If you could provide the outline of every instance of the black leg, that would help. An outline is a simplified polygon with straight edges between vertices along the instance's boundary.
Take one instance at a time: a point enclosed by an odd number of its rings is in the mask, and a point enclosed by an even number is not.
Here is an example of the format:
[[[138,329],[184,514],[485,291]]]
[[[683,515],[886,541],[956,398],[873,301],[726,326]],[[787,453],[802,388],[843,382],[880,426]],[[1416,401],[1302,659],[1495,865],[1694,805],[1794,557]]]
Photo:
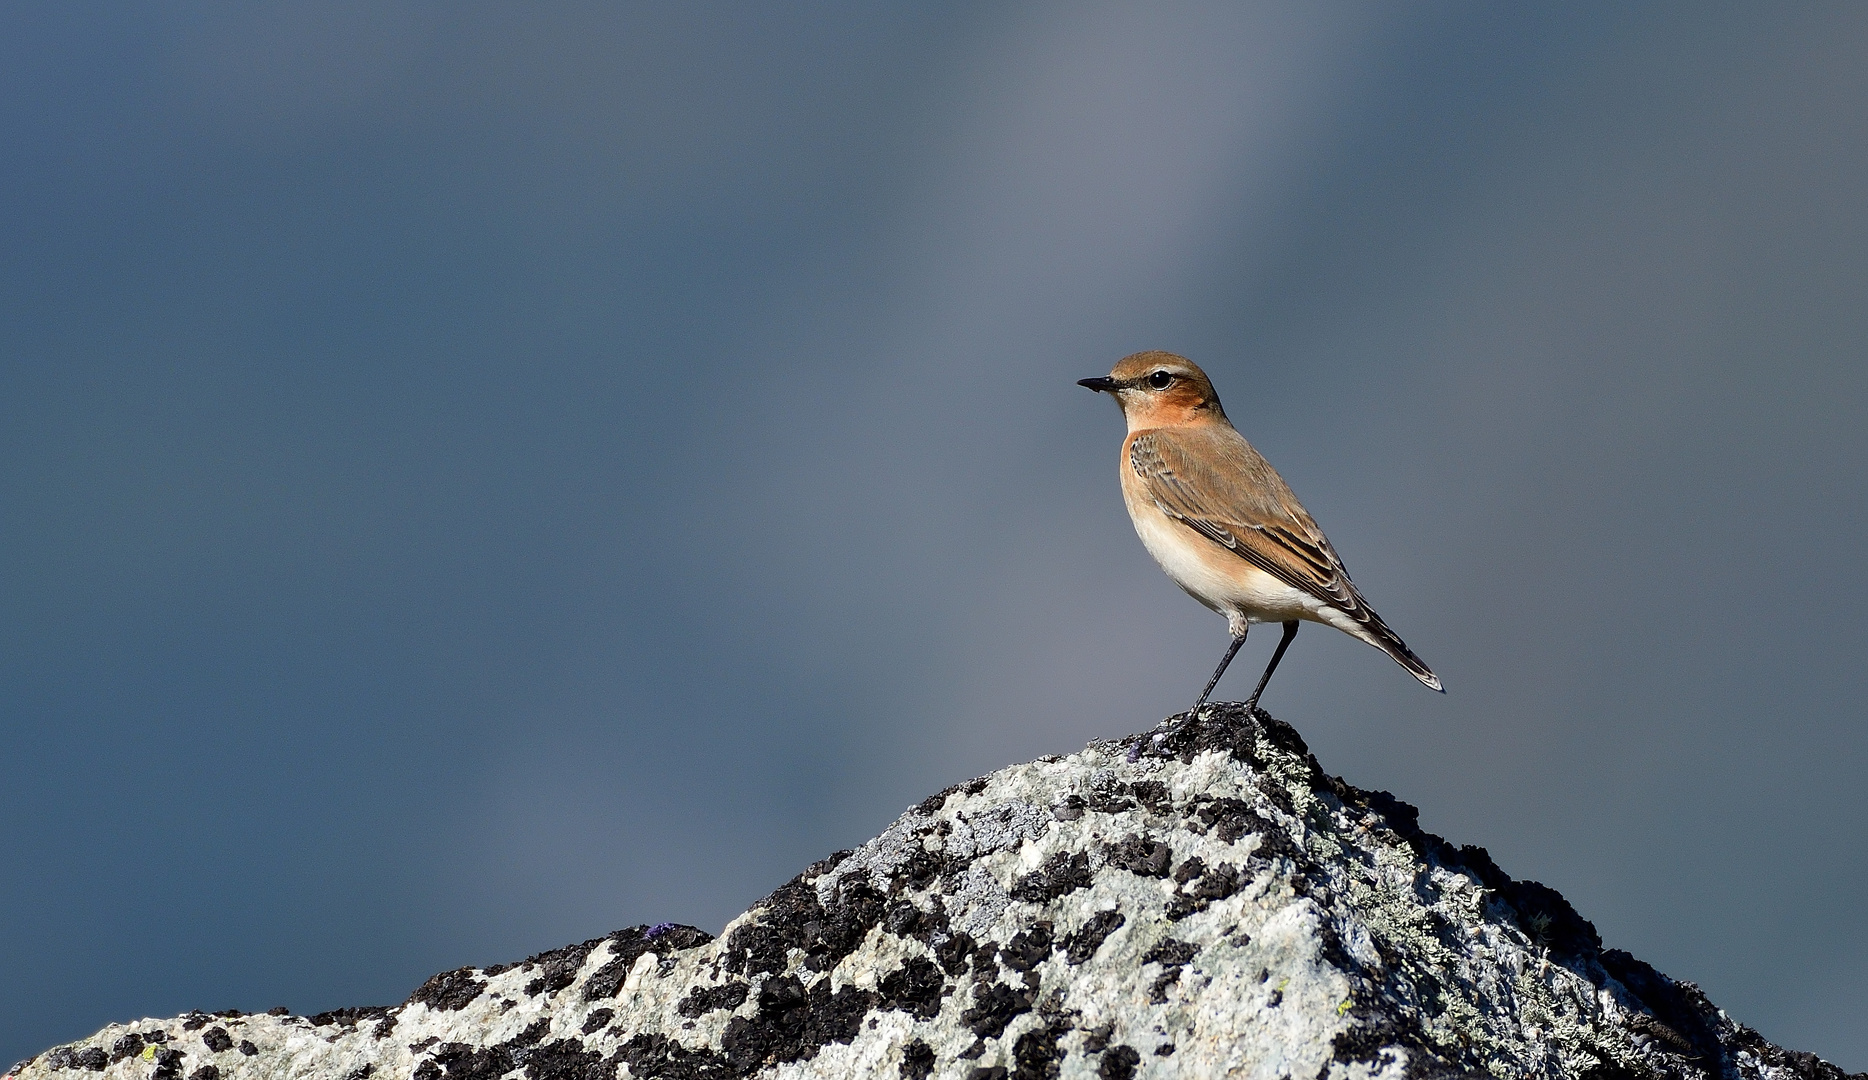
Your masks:
[[[1246,703],[1248,713],[1257,706],[1257,702],[1288,647],[1298,632],[1300,623],[1296,620],[1283,622],[1283,634],[1271,658],[1269,663],[1250,698]]]
[[[1187,714],[1188,722],[1192,722],[1197,716],[1198,711],[1205,703],[1225,671],[1246,640],[1246,635],[1243,633],[1232,639],[1229,647],[1195,705]]]

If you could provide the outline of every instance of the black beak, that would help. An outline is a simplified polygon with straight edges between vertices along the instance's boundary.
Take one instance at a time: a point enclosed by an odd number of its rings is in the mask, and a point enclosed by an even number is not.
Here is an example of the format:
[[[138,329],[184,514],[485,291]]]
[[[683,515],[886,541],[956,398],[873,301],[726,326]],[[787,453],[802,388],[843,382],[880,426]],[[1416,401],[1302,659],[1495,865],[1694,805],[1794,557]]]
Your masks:
[[[1098,377],[1079,380],[1077,384],[1098,392],[1113,392],[1119,388],[1120,384],[1108,377]]]

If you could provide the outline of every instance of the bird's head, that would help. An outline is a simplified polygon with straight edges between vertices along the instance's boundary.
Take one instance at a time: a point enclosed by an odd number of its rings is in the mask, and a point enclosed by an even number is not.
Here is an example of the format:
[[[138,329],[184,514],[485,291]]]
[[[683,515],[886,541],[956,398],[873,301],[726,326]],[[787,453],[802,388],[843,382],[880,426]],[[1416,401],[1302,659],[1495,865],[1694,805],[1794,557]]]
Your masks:
[[[1135,353],[1120,360],[1108,376],[1079,380],[1079,385],[1114,396],[1122,410],[1131,430],[1225,421],[1225,415],[1210,380],[1196,364],[1178,355],[1159,350]]]

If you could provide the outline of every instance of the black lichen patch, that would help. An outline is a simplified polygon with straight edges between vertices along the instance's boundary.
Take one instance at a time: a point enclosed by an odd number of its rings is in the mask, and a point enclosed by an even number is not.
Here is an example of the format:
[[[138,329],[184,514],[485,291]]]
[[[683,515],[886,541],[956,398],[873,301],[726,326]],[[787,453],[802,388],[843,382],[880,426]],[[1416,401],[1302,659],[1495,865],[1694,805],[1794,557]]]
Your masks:
[[[1052,924],[1047,921],[1039,921],[1014,936],[1012,940],[998,950],[998,958],[1008,969],[1027,973],[1050,956],[1055,944]]]
[[[759,989],[756,1012],[751,1018],[736,1016],[729,1021],[722,1037],[722,1046],[732,1067],[743,1075],[772,1064],[811,1059],[823,1045],[833,1042],[848,1044],[859,1033],[863,1018],[878,1005],[877,995],[848,985],[832,994],[829,979],[821,979],[807,991],[797,976],[785,976],[766,980]]]
[[[900,1074],[903,1080],[927,1080],[932,1075],[936,1060],[935,1053],[931,1046],[921,1039],[914,1039],[903,1047]]]
[[[366,1063],[346,1074],[343,1080],[366,1080],[375,1073],[374,1063]]]
[[[109,1062],[113,1064],[124,1059],[141,1054],[145,1046],[143,1036],[135,1031],[118,1038],[112,1046],[109,1053]]]
[[[945,868],[945,862],[941,856],[923,849],[914,851],[890,873],[891,891],[907,888],[925,888],[933,884]]]
[[[1129,786],[1133,796],[1144,808],[1155,813],[1164,813],[1173,806],[1169,790],[1166,784],[1158,781],[1138,781]]]
[[[639,925],[614,932],[603,939],[584,943],[582,952],[563,985],[568,985],[590,951],[603,940],[611,943],[611,957],[586,981],[582,994],[586,1002],[617,995],[636,961],[649,952],[665,955],[703,945],[713,940],[713,936],[698,928],[684,925],[662,924],[654,926]]]
[[[1163,813],[1173,804],[1167,784],[1157,781],[1139,781],[1133,784],[1117,781],[1112,774],[1100,773],[1091,778],[1087,799],[1071,795],[1075,804],[1097,812],[1113,814],[1133,810],[1139,805],[1154,813]]]
[[[1137,804],[1129,794],[1129,785],[1099,776],[1092,779],[1090,790],[1084,802],[1089,810],[1107,814],[1116,814],[1133,810]]]
[[[747,1074],[735,1070],[724,1055],[707,1048],[691,1049],[661,1034],[638,1034],[617,1049],[610,1059],[610,1068],[627,1064],[633,1077],[658,1080],[732,1080]]]
[[[808,968],[818,971],[827,970],[858,947],[869,930],[881,922],[890,909],[886,897],[872,886],[864,874],[843,874],[830,891],[829,905],[820,903],[811,875],[800,875],[760,902],[758,920],[738,927],[729,938],[722,955],[724,970],[750,977],[784,970],[788,951],[795,948],[804,951]]]
[[[879,987],[881,995],[880,1007],[906,1012],[919,1019],[928,1020],[938,1016],[943,997],[951,991],[942,970],[926,958],[917,957],[910,960],[881,980]]]
[[[1063,942],[1066,959],[1070,965],[1079,965],[1091,959],[1107,938],[1125,923],[1125,916],[1119,911],[1111,909],[1099,912],[1089,918],[1077,932],[1066,937]]]
[[[541,953],[526,959],[520,965],[523,970],[538,972],[523,988],[527,995],[553,994],[570,986],[589,955],[604,939],[599,938]]]
[[[1078,889],[1087,887],[1094,882],[1087,854],[1059,852],[1050,857],[1036,870],[1017,879],[1009,892],[1013,899],[1026,902],[1045,902],[1059,898]]]
[[[658,952],[663,954],[695,948],[709,943],[715,938],[709,933],[689,924],[661,923],[650,927],[642,933],[642,937],[653,945]],[[613,940],[626,931],[620,931],[610,936]]]
[[[1170,968],[1166,971],[1154,976],[1154,986],[1149,988],[1149,1001],[1155,1005],[1164,1005],[1168,1000],[1168,987],[1172,987],[1181,980],[1181,968]]]
[[[440,1046],[433,1057],[423,1061],[413,1071],[413,1080],[476,1080],[497,1080],[512,1068],[510,1057],[502,1052],[476,1050],[462,1043],[447,1043]]]
[[[1222,864],[1210,867],[1199,857],[1191,857],[1175,870],[1173,877],[1182,887],[1181,891],[1170,900],[1166,912],[1168,919],[1178,920],[1198,911],[1205,910],[1214,901],[1231,896],[1243,888],[1249,879],[1238,867]]]
[[[1102,1055],[1099,1063],[1098,1076],[1103,1080],[1132,1080],[1138,1070],[1141,1060],[1140,1052],[1130,1046],[1118,1044],[1109,1048]]]
[[[1163,878],[1167,876],[1172,855],[1169,845],[1144,835],[1132,835],[1108,846],[1104,853],[1104,860],[1110,866],[1148,878]]]
[[[971,954],[970,963],[976,981],[983,983],[993,981],[999,977],[1000,968],[996,961],[998,947],[990,940],[978,945]]]
[[[947,933],[950,928],[949,918],[944,910],[938,907],[930,910],[925,910],[904,899],[889,906],[884,917],[883,924],[889,932],[902,937],[911,937],[929,944],[937,936]]]
[[[1366,1015],[1367,1003],[1358,1002],[1359,1008],[1350,1027],[1338,1033],[1332,1040],[1332,1060],[1341,1063],[1366,1063],[1379,1068],[1391,1058],[1397,1047],[1404,1047],[1411,1052],[1410,1075],[1432,1069],[1446,1069],[1451,1067],[1419,1037],[1410,1033],[1392,1017],[1378,1014]]]
[[[47,1066],[54,1071],[78,1068],[93,1071],[102,1071],[109,1063],[109,1057],[103,1049],[93,1046],[79,1051],[70,1046],[60,1046],[48,1052],[45,1059]],[[13,1068],[12,1073],[20,1072],[24,1065]]]
[[[847,874],[837,878],[823,907],[825,918],[805,942],[806,965],[817,971],[826,971],[859,947],[870,930],[881,922],[888,909],[887,897],[876,889],[865,874]]]
[[[220,1019],[227,1020],[236,1019],[249,1015],[237,1009],[229,1009],[204,1013],[194,1014],[204,1022],[210,1022],[214,1019]]]
[[[1196,717],[1184,717],[1173,723],[1164,731],[1136,737],[1130,752],[1136,757],[1178,758],[1189,763],[1197,753],[1212,751],[1224,753],[1255,767],[1261,764],[1256,748],[1259,727],[1255,717],[1238,705],[1230,703],[1219,703],[1205,709]]]
[[[182,1027],[186,1031],[193,1031],[200,1030],[213,1020],[212,1014],[196,1011],[192,1011],[184,1015]]]
[[[1159,964],[1163,969],[1151,988],[1151,1002],[1159,1004],[1167,1000],[1166,989],[1180,978],[1181,970],[1196,957],[1201,948],[1193,943],[1170,938],[1160,941],[1142,957],[1142,964]]]
[[[973,935],[965,931],[956,931],[943,938],[935,938],[928,943],[934,950],[934,959],[940,960],[941,970],[955,976],[967,969],[966,965],[973,954]]]
[[[532,1050],[515,1052],[514,1059],[516,1064],[523,1064],[528,1080],[612,1080],[617,1068],[598,1052],[586,1049],[582,1043],[570,1038],[543,1044]]]
[[[244,1056],[252,1057],[258,1054],[258,1048],[249,1040],[241,1040],[237,1045],[238,1051]]]
[[[641,934],[645,927],[639,926],[613,933],[609,939],[616,943],[611,957],[593,973],[584,986],[582,995],[585,1002],[616,995],[636,961],[651,949]]]
[[[202,1036],[203,1041],[209,1050],[216,1053],[224,1052],[233,1048],[233,1041],[223,1026],[216,1025],[207,1029]]]
[[[860,1031],[863,1020],[876,1008],[879,1002],[876,994],[847,985],[831,993],[830,979],[818,980],[810,995],[811,1010],[800,1057],[810,1058],[822,1046],[832,1042],[848,1045]]]
[[[421,1003],[436,1011],[454,1011],[463,1008],[481,994],[487,984],[477,974],[474,968],[457,969],[435,975],[422,984],[408,999],[407,1004]]]
[[[1193,943],[1170,938],[1160,941],[1142,957],[1143,964],[1156,963],[1166,968],[1180,968],[1191,962],[1199,953],[1201,947]]]
[[[1060,1073],[1061,1065],[1066,1053],[1059,1045],[1061,1030],[1047,1026],[1033,1029],[1021,1035],[1016,1041],[1013,1048],[1014,1069],[1010,1075],[1016,1080],[1056,1080]]]
[[[743,1074],[765,1065],[785,1061],[796,1060],[809,1019],[809,996],[801,982],[795,975],[768,979],[761,985],[757,999],[757,1011],[752,1018],[734,1017],[723,1034],[722,1045],[735,1069]]]
[[[367,1020],[380,1020],[389,1016],[392,1008],[385,1006],[379,1007],[348,1007],[320,1013],[307,1018],[308,1022],[315,1027],[338,1025],[353,1027]]]
[[[1008,1070],[1003,1066],[977,1066],[967,1074],[967,1080],[1007,1080]]]
[[[1205,835],[1209,830],[1225,843],[1235,843],[1245,835],[1256,834],[1260,838],[1256,854],[1262,857],[1295,854],[1296,848],[1284,831],[1258,813],[1246,801],[1232,797],[1203,797],[1186,820],[1187,829]]]
[[[608,1026],[614,1018],[614,1011],[607,1008],[600,1008],[587,1015],[580,1029],[582,1034],[592,1034]]]
[[[212,1063],[202,1065],[189,1074],[188,1080],[220,1080],[220,1069]]]
[[[694,1019],[713,1011],[735,1009],[745,1001],[749,992],[749,986],[746,982],[732,981],[721,985],[695,988],[677,1004],[677,1012],[683,1017]]]
[[[150,1076],[150,1080],[180,1080],[184,1056],[183,1051],[170,1047],[164,1047],[155,1051],[153,1060],[155,1067]]]
[[[961,1022],[980,1039],[1000,1036],[1012,1019],[1031,1010],[1034,998],[1029,990],[1017,989],[1003,983],[977,984],[974,991],[974,1004],[961,1014]]]
[[[1228,864],[1220,864],[1214,866],[1186,887],[1188,894],[1200,900],[1211,902],[1233,896],[1246,884],[1248,880],[1238,867]]]
[[[531,1051],[540,1043],[549,1028],[549,1020],[541,1019],[507,1042],[487,1047],[474,1047],[458,1042],[443,1043],[436,1047],[431,1057],[420,1064],[414,1071],[414,1080],[496,1080],[526,1063]]]

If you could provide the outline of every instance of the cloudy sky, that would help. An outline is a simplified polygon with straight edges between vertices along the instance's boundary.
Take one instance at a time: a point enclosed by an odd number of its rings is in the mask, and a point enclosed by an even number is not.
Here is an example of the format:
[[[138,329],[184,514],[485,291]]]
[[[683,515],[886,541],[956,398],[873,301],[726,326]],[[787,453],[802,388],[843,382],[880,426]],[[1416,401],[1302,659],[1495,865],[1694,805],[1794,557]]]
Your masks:
[[[1232,416],[1322,521],[1371,601],[1448,683],[1433,696],[1375,650],[1314,626],[1299,639],[1263,703],[1302,731],[1329,770],[1421,805],[1426,826],[1562,891],[1603,933],[1780,1042],[1868,1070],[1868,831],[1863,537],[1868,505],[1868,12],[1857,6],[1087,5],[499,5],[380,0],[314,4],[21,4],[0,13],[0,829],[0,1058],[10,1061],[116,1021],[203,1008],[314,1010],[399,1000],[434,970],[508,960],[639,922],[721,924],[814,858],[865,839],[930,790],[1007,764],[1141,729],[1189,704],[1226,643],[1222,622],[1178,592],[1140,550],[1115,489],[1119,417],[1073,382],[1142,347],[1178,350],[1208,367]],[[1261,631],[1220,693],[1243,697],[1276,635]]]

